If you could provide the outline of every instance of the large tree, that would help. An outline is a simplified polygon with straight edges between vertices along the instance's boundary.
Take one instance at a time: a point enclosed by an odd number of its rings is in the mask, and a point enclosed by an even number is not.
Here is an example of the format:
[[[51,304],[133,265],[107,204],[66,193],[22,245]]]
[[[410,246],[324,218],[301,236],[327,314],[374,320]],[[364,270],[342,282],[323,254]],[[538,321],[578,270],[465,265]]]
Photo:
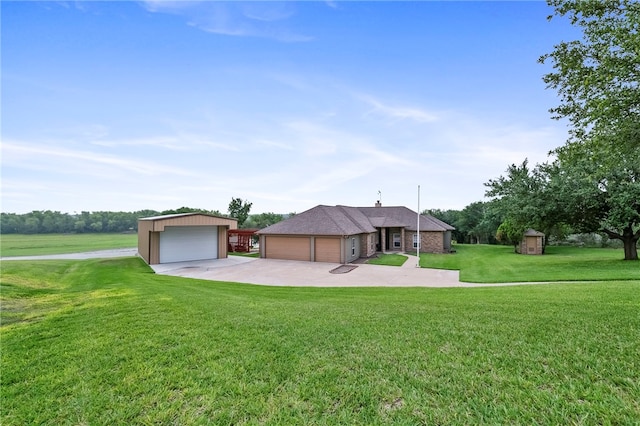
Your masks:
[[[564,217],[558,213],[558,208],[562,201],[555,186],[556,182],[551,180],[552,175],[550,171],[554,170],[554,166],[547,164],[540,165],[530,168],[526,159],[521,165],[512,164],[508,167],[506,176],[502,176],[485,184],[488,188],[486,195],[495,199],[495,208],[501,212],[503,219],[499,241],[513,243],[514,233],[517,229],[521,231],[520,239],[525,229],[532,228],[545,233],[548,237],[553,237],[561,238],[565,236],[566,227]]]
[[[637,125],[640,121],[640,93],[638,84],[640,80],[640,3],[635,0],[547,0],[555,9],[555,15],[567,17],[571,23],[582,30],[583,39],[559,43],[554,47],[554,51],[540,57],[539,62],[552,64],[553,70],[542,78],[548,87],[557,90],[561,101],[559,106],[550,109],[555,119],[568,118],[571,124],[570,142],[581,142],[591,136],[600,134],[625,133],[632,138],[615,142],[625,145],[627,149],[637,149],[640,145]]]
[[[567,118],[570,123],[570,135],[566,145],[556,150],[557,160],[550,171],[554,187],[562,196],[565,216],[573,226],[585,231],[601,230],[610,237],[623,240],[626,260],[638,260],[637,243],[640,236],[640,153],[640,3],[634,0],[547,0],[555,9],[555,16],[563,16],[582,31],[583,39],[563,42],[555,46],[554,51],[541,57],[539,62],[552,64],[553,70],[542,79],[560,95],[560,104],[551,110],[554,119]]]
[[[228,209],[229,216],[238,220],[238,226],[242,227],[249,215],[249,212],[252,206],[252,202],[244,201],[240,198],[233,198],[229,204]]]
[[[640,238],[640,150],[627,152],[624,143],[603,142],[599,140],[605,136],[601,135],[598,139],[568,146],[558,150],[558,158],[550,172],[550,182],[557,194],[559,202],[558,213],[579,232],[603,232],[611,239],[617,239],[623,242],[626,260],[638,260],[637,244]],[[623,139],[612,135],[612,139]]]

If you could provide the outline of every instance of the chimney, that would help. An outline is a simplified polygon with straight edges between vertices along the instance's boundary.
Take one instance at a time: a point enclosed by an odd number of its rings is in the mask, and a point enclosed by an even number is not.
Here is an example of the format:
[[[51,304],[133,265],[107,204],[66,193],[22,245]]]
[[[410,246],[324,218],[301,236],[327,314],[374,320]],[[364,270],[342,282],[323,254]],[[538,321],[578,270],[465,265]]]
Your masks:
[[[381,207],[382,205],[380,201],[378,201],[380,200],[376,201],[375,206],[376,207]]]

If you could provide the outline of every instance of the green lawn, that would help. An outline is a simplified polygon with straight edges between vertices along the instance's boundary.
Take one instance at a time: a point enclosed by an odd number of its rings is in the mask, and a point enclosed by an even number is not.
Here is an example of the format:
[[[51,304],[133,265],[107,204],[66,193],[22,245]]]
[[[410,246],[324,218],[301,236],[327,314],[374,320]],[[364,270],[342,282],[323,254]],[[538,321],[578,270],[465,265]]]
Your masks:
[[[582,248],[570,247],[547,247],[546,255],[536,256],[515,254],[511,246],[485,245],[458,245],[454,246],[456,253],[450,254],[421,254],[421,267],[460,270],[460,281],[483,283],[514,282],[578,281],[625,280],[640,280],[640,261],[623,261],[624,255],[622,249]]]
[[[32,235],[10,234],[6,234],[0,235],[0,256],[3,257],[57,254],[74,253],[109,249],[132,248],[137,247],[137,234],[112,234],[98,233],[96,234],[36,234]]]
[[[368,259],[367,263],[372,264],[378,265],[393,266],[401,266],[407,261],[408,257],[398,254],[381,254],[376,258]]]
[[[293,424],[363,424],[637,424],[640,414],[640,337],[640,280],[471,289],[299,288],[266,287],[215,282],[156,275],[138,258],[76,261],[2,262],[1,425],[47,424]]]
[[[232,256],[249,257],[255,258],[259,258],[260,254],[257,252],[248,253],[240,252],[228,252],[228,255]]]

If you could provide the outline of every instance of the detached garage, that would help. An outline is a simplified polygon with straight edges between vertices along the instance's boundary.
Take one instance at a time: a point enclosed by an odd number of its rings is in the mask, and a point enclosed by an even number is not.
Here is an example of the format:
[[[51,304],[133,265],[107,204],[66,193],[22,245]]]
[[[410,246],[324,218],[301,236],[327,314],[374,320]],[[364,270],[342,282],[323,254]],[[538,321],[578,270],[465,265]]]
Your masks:
[[[138,220],[138,254],[149,264],[155,264],[223,258],[227,258],[227,230],[237,228],[237,221],[233,219],[200,213],[179,214],[142,218]]]

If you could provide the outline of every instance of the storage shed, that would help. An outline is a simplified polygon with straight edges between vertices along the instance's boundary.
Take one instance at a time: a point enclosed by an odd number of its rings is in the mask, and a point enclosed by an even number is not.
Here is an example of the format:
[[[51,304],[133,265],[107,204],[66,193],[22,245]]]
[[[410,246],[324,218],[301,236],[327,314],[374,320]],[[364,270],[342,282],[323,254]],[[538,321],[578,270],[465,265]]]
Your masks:
[[[237,219],[217,216],[201,213],[185,213],[144,218],[138,219],[138,254],[149,264],[156,264],[186,261],[215,259],[227,257],[227,237],[228,229],[237,229]]]
[[[535,255],[542,255],[544,250],[544,242],[545,234],[541,232],[537,231],[533,229],[529,229],[524,233],[520,249],[520,254]]]

